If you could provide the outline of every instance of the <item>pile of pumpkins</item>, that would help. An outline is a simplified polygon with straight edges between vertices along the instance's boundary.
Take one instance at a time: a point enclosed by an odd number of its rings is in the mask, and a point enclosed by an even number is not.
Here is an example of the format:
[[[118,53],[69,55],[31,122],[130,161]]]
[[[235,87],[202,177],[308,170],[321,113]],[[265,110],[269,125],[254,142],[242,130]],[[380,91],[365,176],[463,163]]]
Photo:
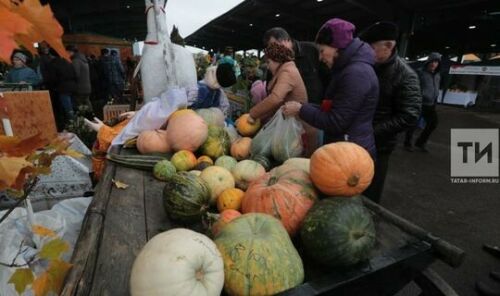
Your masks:
[[[149,241],[135,260],[131,275],[131,295],[220,295],[223,288],[228,295],[272,295],[298,286],[304,281],[304,268],[301,258],[291,239],[299,236],[305,255],[319,264],[334,267],[350,266],[369,259],[376,240],[374,224],[370,213],[365,209],[359,196],[370,184],[374,171],[373,162],[368,152],[356,144],[343,142],[326,145],[318,149],[310,159],[293,158],[271,169],[271,162],[263,156],[250,154],[252,138],[258,131],[261,123],[249,124],[244,115],[236,122],[237,135],[223,126],[224,117],[215,110],[200,110],[196,112],[189,110],[179,110],[169,118],[166,131],[160,132],[167,143],[161,152],[175,152],[170,160],[162,160],[153,169],[155,177],[165,182],[163,194],[164,207],[169,218],[188,227],[192,223],[199,223],[215,211],[219,212],[208,236],[185,228],[178,228],[159,234]],[[137,143],[139,151],[151,152],[152,145],[143,142],[140,134]]]

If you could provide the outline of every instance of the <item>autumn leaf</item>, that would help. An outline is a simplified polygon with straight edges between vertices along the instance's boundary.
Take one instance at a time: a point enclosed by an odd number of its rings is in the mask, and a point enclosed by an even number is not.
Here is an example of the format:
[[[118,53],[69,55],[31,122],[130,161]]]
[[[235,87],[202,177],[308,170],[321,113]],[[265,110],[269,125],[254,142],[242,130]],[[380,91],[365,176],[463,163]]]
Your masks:
[[[26,161],[25,157],[0,157],[0,190],[3,190],[7,188],[22,189],[15,185],[16,181],[22,170],[33,165],[30,162]]]
[[[40,225],[33,225],[33,226],[32,230],[34,234],[41,235],[39,236],[54,237],[58,235],[53,231]]]
[[[31,154],[35,150],[42,148],[48,144],[50,144],[48,140],[41,138],[41,134],[39,133],[35,135],[22,140],[16,137],[0,136],[0,150],[4,155],[11,156],[23,156]]]
[[[16,290],[18,294],[22,294],[26,289],[27,286],[33,283],[34,279],[33,273],[31,269],[27,268],[20,268],[15,271],[10,278],[8,282],[8,283],[13,284],[14,284]]]
[[[33,281],[32,288],[35,295],[36,296],[46,296],[51,290],[51,283],[50,276],[48,272],[45,272],[40,275]]]
[[[41,252],[40,250],[39,256],[41,259],[54,260],[59,258],[64,252],[68,251],[70,247],[68,243],[62,239],[58,238],[50,241],[42,247]]]
[[[130,186],[129,185],[120,181],[112,179],[112,181],[114,184],[116,188],[121,189],[126,189]]]
[[[14,38],[17,34],[27,34],[31,28],[32,24],[24,18],[16,13],[12,12],[6,5],[6,0],[2,0],[0,3],[0,59],[10,64],[10,57],[13,50],[18,47]]]
[[[69,148],[65,150],[61,153],[64,155],[69,156],[75,158],[81,158],[84,156],[81,153],[73,149],[69,149]]]
[[[72,266],[72,264],[70,264],[61,260],[55,260],[50,262],[47,272],[49,274],[51,281],[51,290],[55,292],[58,296],[59,295],[64,283],[64,280],[67,273]]]

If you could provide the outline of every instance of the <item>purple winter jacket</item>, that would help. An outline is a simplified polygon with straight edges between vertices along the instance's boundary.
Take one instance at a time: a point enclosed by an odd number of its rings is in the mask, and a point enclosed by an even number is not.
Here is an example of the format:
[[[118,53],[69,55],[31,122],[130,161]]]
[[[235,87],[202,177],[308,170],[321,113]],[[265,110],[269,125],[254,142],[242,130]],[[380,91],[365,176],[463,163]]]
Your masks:
[[[377,77],[373,67],[375,62],[373,49],[366,43],[362,42],[359,38],[355,38],[340,54],[332,68],[331,79],[325,93],[324,99],[333,101],[331,111],[322,111],[318,105],[310,104],[304,104],[300,111],[300,118],[316,128],[325,130],[324,144],[341,141],[348,141],[353,142],[365,148],[375,160],[376,151],[373,127],[373,119],[379,97],[379,86]]]

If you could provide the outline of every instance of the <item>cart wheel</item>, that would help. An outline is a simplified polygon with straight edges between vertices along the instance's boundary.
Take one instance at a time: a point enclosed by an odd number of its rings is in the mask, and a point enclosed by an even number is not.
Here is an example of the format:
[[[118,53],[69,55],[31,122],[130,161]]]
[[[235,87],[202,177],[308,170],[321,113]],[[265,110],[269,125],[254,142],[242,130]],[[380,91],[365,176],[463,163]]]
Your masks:
[[[421,273],[414,281],[419,287],[422,291],[420,296],[458,296],[454,289],[441,277],[434,271],[432,269],[428,268]]]

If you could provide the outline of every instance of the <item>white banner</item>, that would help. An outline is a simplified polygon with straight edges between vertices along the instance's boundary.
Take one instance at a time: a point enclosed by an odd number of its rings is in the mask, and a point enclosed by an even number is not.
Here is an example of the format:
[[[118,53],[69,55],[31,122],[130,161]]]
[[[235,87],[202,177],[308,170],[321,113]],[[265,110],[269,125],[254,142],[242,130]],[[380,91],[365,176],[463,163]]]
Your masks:
[[[472,66],[458,65],[454,65],[450,67],[450,68],[449,74],[470,75],[477,75],[496,76],[500,76],[500,66]]]

